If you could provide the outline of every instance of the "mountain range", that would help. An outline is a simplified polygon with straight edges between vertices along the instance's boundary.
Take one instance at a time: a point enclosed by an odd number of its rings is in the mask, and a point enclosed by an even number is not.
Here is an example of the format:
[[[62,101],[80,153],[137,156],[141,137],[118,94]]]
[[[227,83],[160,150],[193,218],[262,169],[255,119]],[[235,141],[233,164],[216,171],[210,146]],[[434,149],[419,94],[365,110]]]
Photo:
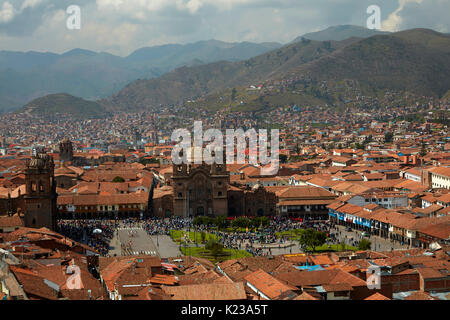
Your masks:
[[[44,95],[62,92],[92,100],[103,98],[119,90],[132,81],[142,78],[149,79],[160,76],[178,67],[186,65],[198,65],[222,60],[235,61],[244,60],[256,55],[281,47],[279,43],[262,43],[258,44],[249,42],[233,43],[211,40],[184,45],[172,44],[138,49],[126,57],[120,57],[108,53],[77,49],[61,54],[45,52],[22,52],[0,51],[0,111],[8,111],[16,109],[33,99]]]
[[[351,28],[344,26],[309,35],[300,36],[297,41],[250,58],[238,61],[221,61],[203,64],[195,63],[177,68],[157,78],[138,79],[129,83],[122,89],[108,97],[98,101],[104,111],[137,111],[157,108],[160,105],[169,105],[182,103],[200,98],[207,101],[209,97],[225,95],[233,88],[238,88],[237,92],[242,92],[250,85],[272,80],[280,80],[297,77],[307,77],[315,83],[326,81],[337,83],[348,80],[354,81],[369,94],[378,94],[380,90],[391,90],[408,91],[427,96],[443,97],[450,89],[450,35],[426,29],[416,29],[393,33],[371,34],[357,27]],[[147,61],[153,61],[152,49],[141,49],[126,58],[138,65]],[[319,95],[305,96],[306,101],[324,99]],[[276,96],[277,104],[287,99],[286,94]],[[306,37],[321,36],[325,41],[310,40]],[[166,51],[165,56],[170,55],[172,51],[163,46],[157,49]],[[39,103],[33,102],[34,111],[39,110]],[[342,40],[344,30],[349,37]],[[59,107],[64,108],[63,104],[57,103]],[[364,37],[357,37],[358,33]],[[273,97],[270,103],[275,102]]]
[[[140,110],[161,104],[166,105],[182,103],[187,100],[194,100],[202,96],[220,93],[228,88],[243,87],[269,80],[282,80],[288,78],[306,76],[316,82],[354,80],[369,93],[375,94],[380,90],[391,90],[408,91],[427,96],[441,97],[450,89],[450,36],[426,29],[416,29],[385,35],[376,35],[365,39],[353,38],[341,41],[317,41],[305,39],[247,60],[238,62],[218,62],[199,66],[178,68],[156,79],[135,81],[107,99],[100,101],[105,107],[118,110],[126,108],[133,110]]]
[[[297,42],[304,38],[311,40],[322,41],[327,41],[331,40],[338,41],[345,40],[353,37],[362,38],[367,38],[376,35],[384,34],[388,34],[391,32],[385,32],[377,30],[374,30],[359,26],[347,25],[341,25],[339,26],[331,26],[326,29],[315,32],[307,33],[293,40],[292,42]]]

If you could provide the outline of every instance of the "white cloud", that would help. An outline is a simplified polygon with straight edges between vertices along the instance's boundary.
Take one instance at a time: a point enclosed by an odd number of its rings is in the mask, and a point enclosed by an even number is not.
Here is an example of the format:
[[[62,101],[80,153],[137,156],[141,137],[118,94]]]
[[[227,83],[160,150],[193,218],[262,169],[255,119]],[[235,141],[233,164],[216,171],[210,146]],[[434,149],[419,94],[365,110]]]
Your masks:
[[[47,0],[26,0],[22,3],[20,11],[22,11],[27,8],[33,8],[42,3],[46,1]]]
[[[82,48],[98,51],[105,51],[124,56],[141,47],[159,45],[170,43],[188,43],[210,39],[232,42],[249,41],[256,42],[273,41],[286,43],[305,33],[322,30],[330,26],[348,24],[365,26],[367,17],[366,9],[375,0],[182,0],[0,0],[0,50],[31,50],[61,52],[76,48]],[[423,27],[439,30],[449,30],[447,13],[450,9],[450,0],[377,0],[384,20],[382,26],[389,30]],[[75,31],[67,30],[65,21],[67,18],[66,7],[77,3],[81,8],[82,29]]]
[[[16,10],[14,9],[13,5],[8,2],[4,2],[1,8],[0,9],[0,24],[3,23],[8,23],[13,20],[16,14]]]
[[[399,0],[398,8],[393,12],[391,13],[387,19],[382,22],[381,30],[385,31],[389,31],[393,32],[401,30],[400,29],[400,27],[403,22],[403,18],[400,14],[407,4],[414,3],[420,4],[424,1],[422,0]]]

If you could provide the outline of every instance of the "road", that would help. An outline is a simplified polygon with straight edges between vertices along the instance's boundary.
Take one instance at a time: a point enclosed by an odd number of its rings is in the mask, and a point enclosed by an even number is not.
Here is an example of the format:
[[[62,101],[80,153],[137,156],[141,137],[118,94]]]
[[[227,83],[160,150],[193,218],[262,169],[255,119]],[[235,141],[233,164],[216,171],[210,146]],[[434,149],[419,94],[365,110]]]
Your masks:
[[[143,255],[150,255],[157,256],[161,258],[175,257],[181,255],[177,245],[171,240],[169,236],[160,235],[158,236],[151,236],[143,229],[139,227],[122,227],[117,229],[113,239],[112,240],[110,246],[111,246],[110,255],[114,256]]]

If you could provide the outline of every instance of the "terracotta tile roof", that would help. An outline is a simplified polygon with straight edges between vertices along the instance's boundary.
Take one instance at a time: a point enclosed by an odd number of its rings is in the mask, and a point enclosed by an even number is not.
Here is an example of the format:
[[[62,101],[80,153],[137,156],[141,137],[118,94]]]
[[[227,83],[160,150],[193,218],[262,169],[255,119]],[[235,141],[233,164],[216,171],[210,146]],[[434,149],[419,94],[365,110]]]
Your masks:
[[[440,272],[439,271],[432,268],[416,268],[422,278],[426,279],[430,279],[443,278],[447,277],[447,275],[445,275]]]
[[[372,295],[364,299],[365,300],[392,300],[388,298],[381,294],[377,292]]]
[[[334,263],[327,254],[324,254],[320,255],[312,255],[311,254],[310,259],[314,264],[319,265],[330,265],[334,264]]]
[[[0,217],[0,227],[21,227],[23,226],[23,222],[21,218],[17,215],[13,215],[15,216],[6,216]]]
[[[174,300],[246,300],[246,295],[243,282],[241,282],[228,284],[224,283],[202,284],[198,285],[180,286],[162,286],[162,290]]]
[[[303,199],[316,199],[320,198],[324,199],[333,199],[337,197],[330,192],[324,189],[319,187],[307,186],[293,186],[289,187],[286,187],[275,193],[281,199],[285,200],[290,199],[294,199],[298,200]],[[270,187],[266,188],[270,191]]]
[[[307,293],[308,292],[304,292],[300,294],[300,295],[293,299],[294,300],[320,300]]]
[[[426,225],[426,224],[419,225],[418,230],[420,232],[439,239],[446,240],[450,239],[450,222],[447,218],[446,220],[448,221],[442,221],[441,223],[431,224]],[[445,217],[446,218],[450,216]],[[420,219],[423,220],[425,219]]]
[[[416,291],[412,293],[412,294],[405,298],[405,300],[440,300],[431,296],[426,292],[418,291]]]
[[[337,283],[333,284],[326,284],[322,286],[325,291],[328,292],[333,292],[348,291],[352,291],[353,289],[353,288],[350,284],[346,283]]]
[[[57,300],[59,296],[58,292],[52,288],[44,282],[44,278],[28,270],[12,266],[11,265],[11,270],[14,274],[18,281],[22,286],[26,294],[35,296],[39,299],[53,300]]]
[[[366,282],[353,275],[347,272],[337,269],[333,269],[331,270],[309,271],[294,271],[285,273],[277,274],[277,278],[289,284],[297,287],[310,286],[315,286],[327,284],[344,283],[348,283],[353,286],[365,286]]]
[[[281,282],[267,273],[260,269],[245,277],[246,281],[255,287],[260,291],[266,296],[271,299],[273,299],[282,294],[283,292],[291,290],[297,290],[297,288],[287,285]]]

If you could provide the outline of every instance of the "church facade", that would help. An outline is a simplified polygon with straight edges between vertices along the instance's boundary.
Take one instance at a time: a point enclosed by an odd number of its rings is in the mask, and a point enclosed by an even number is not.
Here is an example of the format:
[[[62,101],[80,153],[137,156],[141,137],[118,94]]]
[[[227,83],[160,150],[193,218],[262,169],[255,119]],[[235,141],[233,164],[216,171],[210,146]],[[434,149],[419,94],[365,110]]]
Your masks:
[[[173,165],[173,175],[171,181],[173,192],[173,215],[178,217],[212,215],[216,216],[228,214],[227,190],[229,182],[229,175],[224,164],[215,164],[209,165],[204,163],[200,165],[187,164]]]

